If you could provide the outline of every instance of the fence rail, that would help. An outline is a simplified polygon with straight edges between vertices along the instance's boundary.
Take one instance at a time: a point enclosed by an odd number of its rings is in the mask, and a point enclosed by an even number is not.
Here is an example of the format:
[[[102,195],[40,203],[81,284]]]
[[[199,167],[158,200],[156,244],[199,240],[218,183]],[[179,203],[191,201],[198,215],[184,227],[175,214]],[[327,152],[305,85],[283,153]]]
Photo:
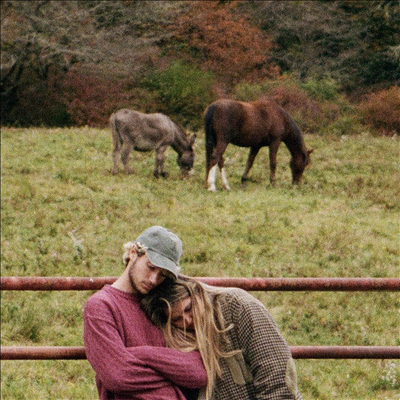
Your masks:
[[[400,359],[400,347],[380,346],[292,346],[291,350],[293,358],[298,359]],[[46,346],[42,347],[37,346],[31,347],[17,346],[1,347],[1,360],[39,360],[62,359],[86,359],[85,348],[81,347],[55,346],[57,347]]]
[[[233,287],[238,287],[248,291],[400,291],[400,278],[233,278],[197,277],[198,280],[214,286]],[[0,290],[60,291],[71,290],[98,290],[107,284],[112,284],[118,277],[1,277]]]
[[[238,287],[248,291],[400,291],[400,278],[231,278],[197,277],[196,279],[214,286],[233,287]],[[113,283],[118,277],[1,277],[0,290],[39,291],[100,290],[104,285]],[[292,358],[299,359],[400,359],[400,346],[291,346]],[[61,359],[86,359],[85,347],[48,346],[1,346],[1,360],[38,360]]]

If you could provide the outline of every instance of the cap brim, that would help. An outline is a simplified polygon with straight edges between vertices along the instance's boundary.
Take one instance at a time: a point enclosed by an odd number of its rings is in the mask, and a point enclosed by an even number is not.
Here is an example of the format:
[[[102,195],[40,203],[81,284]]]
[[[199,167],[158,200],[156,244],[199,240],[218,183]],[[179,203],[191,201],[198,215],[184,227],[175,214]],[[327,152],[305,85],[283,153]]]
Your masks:
[[[161,255],[158,253],[150,249],[147,249],[146,253],[151,263],[155,266],[166,270],[172,273],[175,278],[179,277],[178,276],[178,267],[173,261],[166,257]]]

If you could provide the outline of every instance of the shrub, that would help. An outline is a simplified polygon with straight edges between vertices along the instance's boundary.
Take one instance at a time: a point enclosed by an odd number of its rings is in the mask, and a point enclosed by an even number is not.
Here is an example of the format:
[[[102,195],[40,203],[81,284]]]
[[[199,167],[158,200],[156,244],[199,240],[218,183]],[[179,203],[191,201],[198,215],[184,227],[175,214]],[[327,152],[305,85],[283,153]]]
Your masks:
[[[306,81],[301,83],[300,85],[303,90],[315,99],[322,101],[328,100],[333,101],[337,99],[339,95],[339,91],[340,87],[336,80],[332,78],[317,79],[309,78]]]
[[[71,119],[75,125],[80,126],[86,126],[85,125],[102,127],[108,124],[108,120],[110,116],[116,109],[121,108],[126,105],[127,100],[123,90],[124,82],[117,82],[92,73],[87,73],[76,69],[67,73],[64,83],[66,90],[66,96],[68,111]]]
[[[189,65],[180,60],[171,64],[163,70],[154,72],[144,81],[144,85],[149,89],[156,92],[157,108],[162,112],[172,117],[176,117],[179,122],[197,129],[201,124],[201,117],[207,105],[212,101],[213,97],[212,89],[214,82],[214,78],[212,74],[208,72],[203,72],[197,68]]]
[[[221,82],[231,88],[231,86],[245,80],[254,82],[267,77],[277,77],[279,68],[269,61],[269,55],[273,45],[271,39],[258,29],[252,25],[247,17],[237,12],[238,1],[229,2],[197,1],[191,2],[189,11],[181,14],[172,30],[173,42],[177,51],[185,49],[187,54],[204,69],[213,72]]]
[[[368,95],[364,101],[360,103],[359,108],[363,122],[375,129],[382,135],[393,135],[393,133],[400,134],[400,88],[394,85],[393,87]]]

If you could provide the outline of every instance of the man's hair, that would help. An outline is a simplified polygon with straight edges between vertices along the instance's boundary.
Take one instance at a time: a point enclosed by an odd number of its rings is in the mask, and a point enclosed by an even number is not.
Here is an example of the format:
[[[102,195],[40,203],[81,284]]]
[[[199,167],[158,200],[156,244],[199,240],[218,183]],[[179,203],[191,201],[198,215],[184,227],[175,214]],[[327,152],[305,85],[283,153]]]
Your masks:
[[[146,252],[147,248],[137,241],[132,241],[134,242],[129,242],[125,244],[124,243],[123,249],[124,247],[123,261],[126,268],[128,264],[130,259],[130,252],[133,248],[139,257],[146,255],[147,251]],[[171,281],[175,280],[175,275],[174,277],[173,273],[166,269],[164,269],[164,274],[166,275],[168,282],[167,281],[168,285]]]
[[[218,298],[221,294],[226,293],[228,289],[209,286],[189,277],[179,275],[178,279],[171,283],[162,283],[143,299],[141,305],[144,310],[154,323],[162,329],[168,346],[183,351],[198,350],[201,354],[208,378],[206,398],[210,400],[217,376],[221,377],[221,368],[218,361],[222,357],[229,357],[241,351],[227,351],[230,342],[227,333],[233,326],[227,326],[219,303]],[[174,304],[190,296],[192,300],[192,308],[195,333],[187,330],[174,327],[171,320],[171,310]]]
[[[123,248],[124,248],[123,260],[125,267],[127,266],[130,259],[130,252],[133,248],[134,249],[139,257],[145,255],[146,253],[146,248],[143,246],[138,242],[134,241],[135,242],[129,242],[125,244],[124,244]]]

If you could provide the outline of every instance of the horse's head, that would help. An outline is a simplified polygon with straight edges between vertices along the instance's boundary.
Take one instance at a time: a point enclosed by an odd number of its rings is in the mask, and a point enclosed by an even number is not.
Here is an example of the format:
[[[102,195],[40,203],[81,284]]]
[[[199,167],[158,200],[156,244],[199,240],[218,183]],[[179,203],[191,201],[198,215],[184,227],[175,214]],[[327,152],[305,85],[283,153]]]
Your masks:
[[[310,154],[315,150],[313,149],[309,150],[305,150],[305,152],[300,153],[294,156],[293,155],[290,162],[290,166],[292,173],[292,183],[295,184],[299,184],[301,183],[304,170],[311,160],[310,158]]]
[[[178,156],[178,164],[184,176],[187,176],[192,173],[194,164],[195,154],[193,147],[196,138],[196,134],[193,134],[189,141],[189,144],[186,150],[185,150],[179,155]]]

